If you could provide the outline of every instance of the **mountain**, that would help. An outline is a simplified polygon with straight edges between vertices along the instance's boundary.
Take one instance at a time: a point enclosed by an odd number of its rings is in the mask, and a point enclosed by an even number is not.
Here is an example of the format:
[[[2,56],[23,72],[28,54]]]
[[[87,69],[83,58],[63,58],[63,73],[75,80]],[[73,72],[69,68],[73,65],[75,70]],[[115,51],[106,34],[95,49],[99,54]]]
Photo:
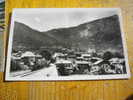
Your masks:
[[[40,47],[44,45],[51,44],[54,42],[56,42],[56,40],[46,35],[41,33],[41,32],[35,30],[29,27],[24,24],[17,22],[15,22],[14,32],[13,43],[13,47],[21,46],[29,48],[36,48]]]
[[[123,50],[122,43],[120,28],[119,24],[119,20],[117,15],[113,15],[115,16],[112,16],[100,19],[85,23],[72,27],[66,28],[62,28],[54,29],[44,32],[40,32],[31,28],[28,26],[24,24],[17,22],[15,22],[14,33],[14,38],[13,42],[14,46],[17,46],[22,45],[26,47],[31,47],[52,46],[56,45],[57,46],[61,46],[67,48],[79,48],[85,50],[86,50],[89,48],[94,48],[98,51],[115,50],[115,51],[122,50]]]

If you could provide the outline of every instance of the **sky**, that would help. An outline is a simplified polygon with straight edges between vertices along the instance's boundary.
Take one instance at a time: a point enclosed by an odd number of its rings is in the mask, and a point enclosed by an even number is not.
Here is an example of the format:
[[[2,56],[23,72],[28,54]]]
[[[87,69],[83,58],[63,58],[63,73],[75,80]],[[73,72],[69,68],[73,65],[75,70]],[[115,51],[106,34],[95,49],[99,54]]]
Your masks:
[[[63,8],[65,9],[59,8],[50,8],[32,9],[20,9],[15,8],[13,12],[13,17],[14,21],[17,21],[25,24],[31,27],[32,28],[42,32],[43,31],[47,31],[53,29],[59,28],[63,28],[75,26],[98,19],[105,17],[111,16],[119,13],[119,9],[101,8],[90,8],[92,9],[86,8]]]

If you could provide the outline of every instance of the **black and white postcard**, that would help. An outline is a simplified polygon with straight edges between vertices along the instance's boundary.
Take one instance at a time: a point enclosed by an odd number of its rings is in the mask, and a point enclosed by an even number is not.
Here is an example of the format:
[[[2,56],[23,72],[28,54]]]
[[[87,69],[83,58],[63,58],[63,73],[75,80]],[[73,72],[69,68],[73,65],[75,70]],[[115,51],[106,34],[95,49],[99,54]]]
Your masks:
[[[88,80],[111,79],[125,79],[130,78],[130,71],[129,69],[127,53],[125,39],[123,30],[121,10],[118,8],[19,8],[14,9],[12,14],[10,31],[9,36],[8,50],[6,68],[6,75],[5,80],[10,81],[20,81],[27,80],[27,81],[36,80],[34,81],[41,80]]]

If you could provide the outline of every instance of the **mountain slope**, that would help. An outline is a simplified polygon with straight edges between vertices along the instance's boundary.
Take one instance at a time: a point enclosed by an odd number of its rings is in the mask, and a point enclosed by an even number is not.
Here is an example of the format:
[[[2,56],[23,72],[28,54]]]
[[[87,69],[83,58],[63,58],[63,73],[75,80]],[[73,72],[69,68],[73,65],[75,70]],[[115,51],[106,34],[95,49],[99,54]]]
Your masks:
[[[44,45],[51,44],[56,41],[50,37],[46,35],[41,33],[41,32],[34,30],[31,28],[21,23],[15,22],[14,32],[14,36],[13,45],[14,47],[19,46],[23,46],[29,48],[27,47],[36,48]]]
[[[91,22],[85,23],[82,24],[75,27],[66,28],[58,29],[54,29],[43,33],[56,38],[60,41],[65,41],[72,44],[73,45],[80,47],[78,48],[87,49],[89,47],[93,47],[97,49],[97,50],[106,49],[120,49],[122,48],[122,44],[120,28],[118,18],[118,16],[116,15],[113,16],[101,19],[96,20]]]
[[[119,24],[118,17],[119,16],[116,15],[112,16],[100,19],[90,22],[84,23],[74,27],[65,28],[53,29],[46,32],[40,32],[29,27],[21,23],[15,22],[14,33],[14,46],[22,45],[25,47],[38,47],[46,46],[48,47],[56,45],[56,46],[60,46],[68,48],[73,48],[71,47],[79,48],[83,50],[87,50],[89,48],[94,48],[98,51],[104,51],[109,49],[112,50],[123,50],[122,48],[122,44],[120,28]]]

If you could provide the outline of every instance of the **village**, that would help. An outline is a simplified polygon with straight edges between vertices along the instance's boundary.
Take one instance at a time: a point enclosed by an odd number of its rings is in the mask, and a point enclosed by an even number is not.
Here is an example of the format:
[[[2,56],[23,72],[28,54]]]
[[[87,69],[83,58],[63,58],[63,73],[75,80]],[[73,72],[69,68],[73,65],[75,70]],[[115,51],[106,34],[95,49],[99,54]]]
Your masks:
[[[31,51],[25,51],[19,50],[15,52],[16,51],[13,51],[11,61],[11,67],[10,72],[11,70],[11,76],[15,77],[16,76],[27,76],[31,75],[34,76],[34,72],[35,72],[39,73],[36,75],[45,76],[61,76],[80,75],[98,75],[117,74],[122,74],[126,73],[124,67],[125,69],[125,62],[123,57],[117,55],[115,56],[110,52],[108,51],[104,53],[96,53],[96,50],[94,49],[89,48],[87,51],[77,51],[72,49],[62,48],[54,49],[54,50],[50,48],[40,48],[42,49],[41,52],[37,52],[41,50]]]

